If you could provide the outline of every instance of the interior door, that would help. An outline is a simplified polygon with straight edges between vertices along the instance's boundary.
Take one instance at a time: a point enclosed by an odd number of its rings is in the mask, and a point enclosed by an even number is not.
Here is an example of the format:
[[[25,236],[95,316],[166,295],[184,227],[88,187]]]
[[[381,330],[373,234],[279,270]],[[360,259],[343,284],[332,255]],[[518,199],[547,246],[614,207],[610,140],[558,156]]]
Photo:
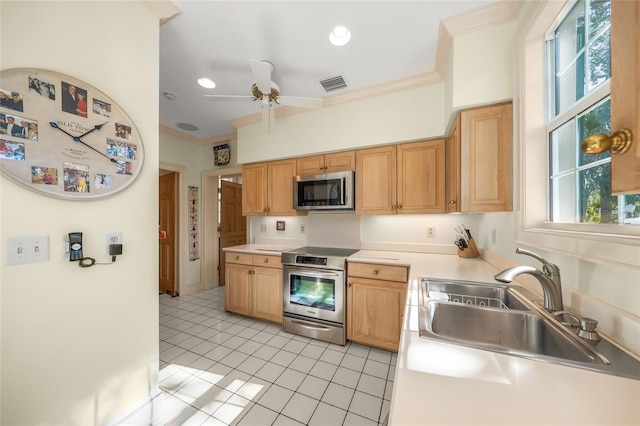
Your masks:
[[[178,295],[176,280],[176,259],[177,229],[176,223],[177,217],[177,189],[178,175],[174,172],[159,176],[159,220],[160,230],[166,232],[166,238],[159,239],[159,291],[163,293],[167,293],[174,296]]]
[[[246,242],[246,219],[242,214],[242,185],[238,183],[226,181],[221,181],[220,214],[219,243],[219,285],[225,285],[225,258],[223,248],[247,243]]]

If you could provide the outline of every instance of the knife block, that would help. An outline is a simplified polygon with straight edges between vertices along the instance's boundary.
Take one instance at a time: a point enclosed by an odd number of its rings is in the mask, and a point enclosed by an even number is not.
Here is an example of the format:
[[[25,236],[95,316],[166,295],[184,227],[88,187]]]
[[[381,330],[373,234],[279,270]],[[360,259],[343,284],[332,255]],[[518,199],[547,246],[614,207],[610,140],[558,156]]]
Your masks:
[[[475,242],[473,238],[469,238],[468,241],[468,247],[463,250],[459,249],[457,253],[459,257],[468,258],[476,258],[480,256],[479,251]]]

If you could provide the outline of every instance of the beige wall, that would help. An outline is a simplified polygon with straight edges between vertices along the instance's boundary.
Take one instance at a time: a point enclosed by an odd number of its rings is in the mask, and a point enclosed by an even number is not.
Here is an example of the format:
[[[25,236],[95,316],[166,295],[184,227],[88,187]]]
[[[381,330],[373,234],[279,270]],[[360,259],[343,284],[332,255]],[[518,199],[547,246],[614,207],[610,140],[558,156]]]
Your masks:
[[[267,123],[260,123],[238,128],[238,161],[242,164],[280,158],[292,157],[320,152],[346,150],[354,148],[437,137],[444,134],[443,122],[444,83],[430,85],[323,108],[319,110],[289,116],[272,121],[270,132]]]
[[[1,424],[39,424],[80,425],[101,424],[118,419],[158,393],[158,257],[157,253],[158,153],[158,19],[138,2],[1,1],[0,6],[1,22],[0,59],[2,68],[31,67],[46,68],[75,76],[103,90],[125,109],[138,126],[145,146],[145,163],[138,180],[124,191],[109,198],[85,202],[59,200],[36,194],[0,176],[1,230],[2,252],[7,238],[25,235],[48,235],[50,247],[49,261],[38,264],[1,267],[1,348]],[[104,250],[105,233],[113,231],[123,232],[124,252],[113,265],[82,268],[68,261],[64,253],[63,236],[72,231],[83,231],[85,254],[101,262],[110,261]]]

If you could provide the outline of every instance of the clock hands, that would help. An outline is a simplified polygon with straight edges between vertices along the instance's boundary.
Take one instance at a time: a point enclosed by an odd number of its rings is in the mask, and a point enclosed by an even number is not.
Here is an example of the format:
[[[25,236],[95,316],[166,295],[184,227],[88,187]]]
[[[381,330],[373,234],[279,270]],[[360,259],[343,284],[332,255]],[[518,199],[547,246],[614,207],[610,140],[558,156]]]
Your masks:
[[[86,132],[81,135],[77,136],[78,139],[85,136],[90,133],[96,130],[100,130],[104,125],[108,123],[108,121],[104,123],[99,125],[95,125],[94,128]],[[74,139],[75,141],[75,138]]]
[[[95,148],[82,141],[80,138],[90,133],[95,130],[98,130],[108,122],[102,123],[104,124],[94,126],[94,128],[83,134],[79,136],[75,136],[71,134],[62,128],[58,126],[58,124],[54,122],[49,122],[50,126],[61,131],[71,137],[73,141],[78,142],[84,145],[98,153],[102,155],[110,161],[114,163],[118,164],[118,161],[108,156],[102,152]]]

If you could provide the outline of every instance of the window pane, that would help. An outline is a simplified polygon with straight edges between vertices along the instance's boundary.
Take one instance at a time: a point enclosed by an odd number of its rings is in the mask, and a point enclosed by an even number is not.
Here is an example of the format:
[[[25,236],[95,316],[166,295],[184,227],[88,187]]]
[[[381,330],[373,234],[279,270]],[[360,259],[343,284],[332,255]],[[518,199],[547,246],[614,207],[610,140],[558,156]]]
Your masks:
[[[556,31],[555,35],[556,47],[556,69],[560,71],[564,70],[576,57],[577,53],[585,46],[585,40],[584,1],[580,1],[576,5],[565,19],[560,25]]]
[[[585,55],[583,51],[576,61],[558,75],[556,79],[556,116],[566,110],[584,95],[584,69]]]
[[[618,218],[618,196],[611,196],[610,179],[610,163],[605,163],[579,172],[580,196],[579,215],[581,223],[616,223]]]
[[[565,222],[574,223],[575,221],[576,208],[575,203],[576,199],[575,182],[575,174],[565,176],[551,179],[551,191],[552,196],[551,205],[551,220],[554,222]]]
[[[611,5],[610,0],[591,0],[588,7],[589,27],[588,36],[589,34],[589,39],[593,39],[600,30],[609,25],[611,12]]]
[[[640,193],[635,195],[627,195],[623,197],[624,201],[624,218],[623,223],[626,224],[640,225]]]
[[[611,61],[610,52],[610,29],[608,29],[591,43],[590,44],[588,50],[589,79],[587,85],[587,92],[590,92],[600,84],[606,81],[611,76],[610,59]]]
[[[610,98],[605,98],[607,99],[596,105],[578,117],[577,121],[578,127],[578,141],[584,140],[587,136],[602,133],[609,135],[611,133],[610,128]],[[610,151],[595,155],[585,154],[580,150],[579,159],[579,166],[589,164],[610,157]]]
[[[556,129],[551,133],[550,154],[551,174],[555,175],[575,168],[576,152],[575,120],[570,120],[569,122]]]

